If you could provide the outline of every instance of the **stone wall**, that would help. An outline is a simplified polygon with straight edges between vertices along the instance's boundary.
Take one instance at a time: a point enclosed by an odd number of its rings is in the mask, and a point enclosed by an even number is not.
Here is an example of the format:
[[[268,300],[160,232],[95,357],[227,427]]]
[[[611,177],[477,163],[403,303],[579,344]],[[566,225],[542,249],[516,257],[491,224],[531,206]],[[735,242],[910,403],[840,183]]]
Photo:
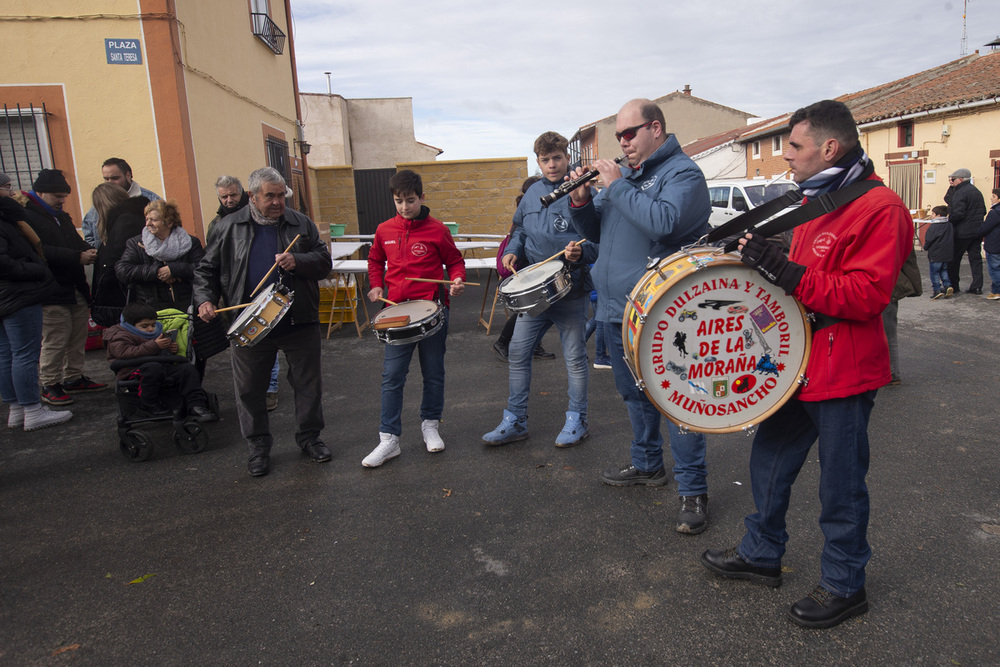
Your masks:
[[[507,234],[516,206],[515,201],[522,183],[529,175],[526,157],[496,159],[399,163],[397,169],[410,169],[420,174],[423,179],[426,201],[432,215],[440,220],[459,223],[459,233]],[[347,225],[345,234],[359,234],[353,169],[349,166],[308,168],[316,222],[321,223],[341,222]],[[320,224],[321,232],[328,233],[328,225]]]
[[[528,176],[526,157],[476,160],[442,161],[397,164],[397,169],[410,169],[420,174],[423,180],[426,202],[433,216],[443,221],[459,223],[459,233],[478,233],[507,234],[516,206],[515,201],[520,192],[521,185]]]

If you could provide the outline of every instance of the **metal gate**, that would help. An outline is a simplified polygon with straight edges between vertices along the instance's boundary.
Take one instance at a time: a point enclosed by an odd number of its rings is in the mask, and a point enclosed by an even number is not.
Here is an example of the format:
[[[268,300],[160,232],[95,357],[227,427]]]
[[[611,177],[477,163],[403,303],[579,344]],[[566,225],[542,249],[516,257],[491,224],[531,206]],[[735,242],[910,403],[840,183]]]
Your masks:
[[[389,179],[397,172],[394,168],[382,169],[360,170],[354,171],[355,190],[359,229],[359,234],[374,234],[378,224],[395,216],[396,212],[392,196],[389,187]]]

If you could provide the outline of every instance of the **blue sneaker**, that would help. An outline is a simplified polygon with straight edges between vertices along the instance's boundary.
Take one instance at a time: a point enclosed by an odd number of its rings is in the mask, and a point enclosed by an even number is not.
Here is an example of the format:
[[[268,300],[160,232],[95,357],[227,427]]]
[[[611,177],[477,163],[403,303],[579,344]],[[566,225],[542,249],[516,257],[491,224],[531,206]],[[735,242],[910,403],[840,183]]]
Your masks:
[[[592,367],[595,369],[612,369],[610,358],[606,356],[601,357],[596,357]]]
[[[499,425],[492,431],[486,434],[481,439],[489,445],[500,445],[526,439],[528,438],[527,417],[518,419],[513,413],[505,409],[503,412],[503,419]]]
[[[586,417],[577,412],[566,412],[566,421],[555,442],[556,447],[564,448],[571,447],[579,443],[589,435]]]

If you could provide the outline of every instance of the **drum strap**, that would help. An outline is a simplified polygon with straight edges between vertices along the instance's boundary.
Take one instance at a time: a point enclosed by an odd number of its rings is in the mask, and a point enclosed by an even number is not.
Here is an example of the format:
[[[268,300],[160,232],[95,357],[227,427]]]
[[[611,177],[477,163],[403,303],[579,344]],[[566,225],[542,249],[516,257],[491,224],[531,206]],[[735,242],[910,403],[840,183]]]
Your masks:
[[[766,238],[777,235],[834,210],[853,201],[874,188],[884,186],[883,182],[876,180],[861,180],[841,189],[821,195],[798,208],[755,228],[758,223],[802,199],[802,193],[798,191],[790,191],[779,197],[739,216],[727,223],[712,230],[707,237],[708,242],[715,242],[736,235],[725,245],[724,252],[733,252],[738,246],[739,236],[745,231],[750,230]]]

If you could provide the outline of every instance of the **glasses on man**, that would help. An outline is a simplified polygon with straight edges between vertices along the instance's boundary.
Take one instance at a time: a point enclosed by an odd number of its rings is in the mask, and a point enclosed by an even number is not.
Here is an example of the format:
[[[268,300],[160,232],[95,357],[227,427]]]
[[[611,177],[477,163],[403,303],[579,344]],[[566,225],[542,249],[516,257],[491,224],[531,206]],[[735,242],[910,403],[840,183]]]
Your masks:
[[[623,138],[627,141],[632,141],[636,136],[640,129],[650,126],[653,121],[649,121],[645,123],[625,129],[620,132],[615,132],[616,139],[620,142]]]

